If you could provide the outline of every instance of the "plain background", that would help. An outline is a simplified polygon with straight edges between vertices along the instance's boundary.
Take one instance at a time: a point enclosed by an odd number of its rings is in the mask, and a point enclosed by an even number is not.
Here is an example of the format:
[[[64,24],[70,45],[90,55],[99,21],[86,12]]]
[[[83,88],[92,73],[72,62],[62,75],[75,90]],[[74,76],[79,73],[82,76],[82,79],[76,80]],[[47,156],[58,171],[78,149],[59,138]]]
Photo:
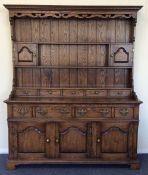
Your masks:
[[[0,0],[0,153],[8,153],[8,142],[7,119],[7,110],[6,105],[2,102],[7,99],[11,91],[12,87],[12,50],[11,45],[10,28],[8,11],[3,7],[3,4],[33,4],[64,5],[143,5],[144,7],[139,11],[138,16],[136,32],[135,50],[134,57],[135,55],[134,62],[134,88],[137,94],[139,99],[143,101],[143,103],[140,107],[140,120],[138,136],[138,153],[148,153],[148,0],[107,0]]]

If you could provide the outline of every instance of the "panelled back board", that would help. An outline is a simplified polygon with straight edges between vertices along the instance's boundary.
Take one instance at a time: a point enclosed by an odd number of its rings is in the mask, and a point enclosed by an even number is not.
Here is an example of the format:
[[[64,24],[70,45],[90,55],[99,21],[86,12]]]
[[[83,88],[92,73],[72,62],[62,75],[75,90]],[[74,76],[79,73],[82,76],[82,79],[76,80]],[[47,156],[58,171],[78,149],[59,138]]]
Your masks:
[[[133,89],[133,44],[135,39],[134,34],[137,16],[137,11],[142,7],[138,6],[44,6],[22,5],[4,5],[9,10],[11,29],[11,34],[13,45],[13,88],[8,100],[6,100],[8,108],[9,148],[9,155],[7,165],[7,169],[14,169],[16,165],[22,164],[47,163],[63,163],[118,164],[128,164],[134,169],[139,168],[139,163],[137,159],[137,135],[139,119],[139,101]]]

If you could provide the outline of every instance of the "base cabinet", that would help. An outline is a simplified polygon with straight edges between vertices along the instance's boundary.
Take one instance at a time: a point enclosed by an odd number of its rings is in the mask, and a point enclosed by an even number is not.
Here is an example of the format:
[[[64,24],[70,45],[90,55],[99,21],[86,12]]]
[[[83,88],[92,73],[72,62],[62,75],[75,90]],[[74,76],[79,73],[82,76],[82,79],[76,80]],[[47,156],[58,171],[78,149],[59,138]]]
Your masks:
[[[136,159],[136,150],[135,143],[137,140],[137,128],[138,122],[125,122],[121,123],[117,122],[88,121],[62,121],[58,122],[53,121],[45,123],[28,122],[24,123],[20,122],[9,122],[9,127],[11,128],[9,133],[10,137],[9,142],[9,159],[22,160],[29,160],[50,159],[54,160],[55,159],[76,161],[74,160],[87,160],[91,159],[104,160],[116,160],[114,161],[122,160],[127,161],[125,160]]]

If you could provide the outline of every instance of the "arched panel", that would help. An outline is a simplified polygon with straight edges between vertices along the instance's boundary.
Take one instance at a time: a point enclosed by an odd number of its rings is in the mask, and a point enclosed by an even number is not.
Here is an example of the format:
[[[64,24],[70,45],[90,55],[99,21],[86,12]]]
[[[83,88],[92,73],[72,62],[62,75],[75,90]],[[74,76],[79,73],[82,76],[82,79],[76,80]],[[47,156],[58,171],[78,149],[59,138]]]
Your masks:
[[[60,152],[67,153],[65,152],[74,153],[82,153],[86,152],[86,137],[87,133],[86,132],[88,131],[84,131],[79,128],[79,127],[72,126],[67,128],[58,134],[60,134]]]
[[[33,60],[33,52],[32,52],[28,49],[30,48],[24,47],[18,52],[18,61],[23,62],[32,62]]]
[[[107,153],[122,153],[127,152],[127,140],[128,134],[127,132],[123,130],[118,127],[112,127],[106,130],[101,133],[102,143],[101,148],[102,152]]]
[[[45,145],[44,147],[45,134],[43,129],[38,127],[33,126],[29,126],[22,130],[23,131],[18,132],[18,140],[19,146],[18,144],[19,152],[22,153],[29,153],[27,152],[33,153],[40,152],[44,152]]]

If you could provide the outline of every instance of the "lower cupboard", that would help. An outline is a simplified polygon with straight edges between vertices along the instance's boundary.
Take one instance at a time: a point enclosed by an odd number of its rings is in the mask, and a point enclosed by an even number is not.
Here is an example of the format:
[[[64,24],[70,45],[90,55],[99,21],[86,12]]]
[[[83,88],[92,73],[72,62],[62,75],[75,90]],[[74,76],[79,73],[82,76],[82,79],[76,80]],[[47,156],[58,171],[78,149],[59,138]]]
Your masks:
[[[29,160],[33,162],[44,160],[47,162],[56,162],[57,160],[61,162],[78,162],[85,163],[91,159],[92,163],[96,161],[108,162],[111,161],[123,163],[129,161],[129,165],[131,160],[136,160],[137,155],[136,150],[137,135],[138,121],[122,121],[122,123],[118,122],[88,121],[75,120],[73,121],[68,121],[35,122],[8,121],[9,127],[9,163],[14,161],[15,166],[22,161]]]

